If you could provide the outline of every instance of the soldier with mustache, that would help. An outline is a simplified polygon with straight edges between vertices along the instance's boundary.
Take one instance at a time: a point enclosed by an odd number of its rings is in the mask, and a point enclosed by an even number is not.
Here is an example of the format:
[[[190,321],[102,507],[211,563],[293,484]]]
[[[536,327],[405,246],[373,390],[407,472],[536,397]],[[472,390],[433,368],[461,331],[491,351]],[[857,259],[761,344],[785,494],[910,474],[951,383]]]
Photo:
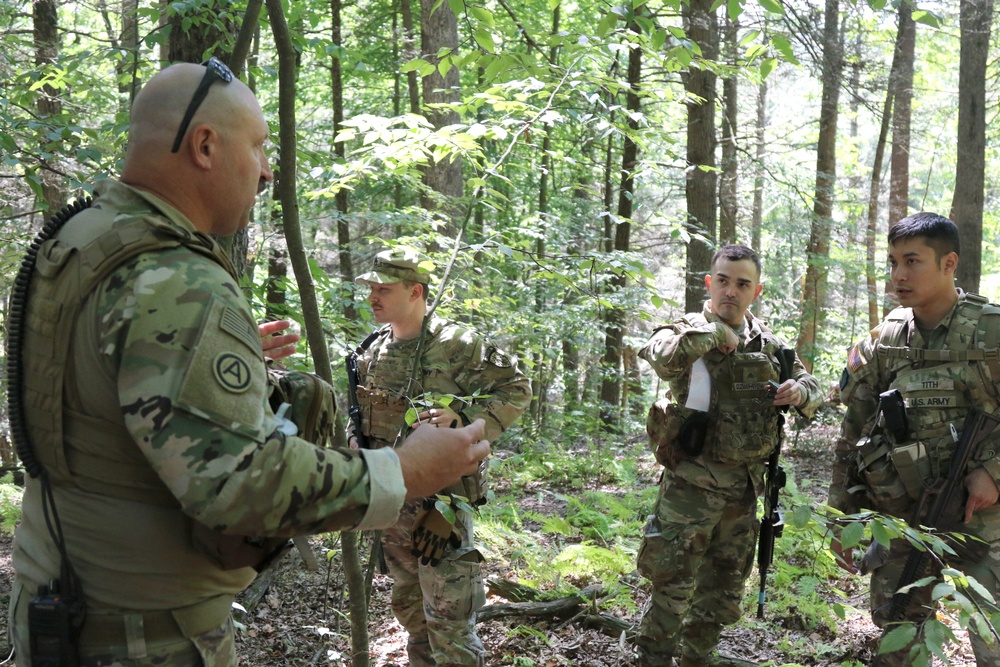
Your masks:
[[[657,329],[640,354],[669,385],[668,399],[658,400],[651,409],[647,429],[656,458],[664,467],[654,513],[648,519],[638,557],[638,571],[652,582],[651,597],[637,634],[638,664],[644,667],[671,666],[675,657],[682,667],[696,667],[711,664],[723,627],[739,621],[745,580],[751,570],[759,524],[756,514],[757,498],[763,492],[766,461],[779,442],[780,406],[793,406],[802,415],[811,418],[823,399],[817,383],[796,357],[791,375],[770,395],[767,388],[779,379],[778,351],[787,346],[748,309],[762,292],[760,259],[752,249],[732,243],[715,252],[705,283],[709,297],[701,313],[692,313]]]

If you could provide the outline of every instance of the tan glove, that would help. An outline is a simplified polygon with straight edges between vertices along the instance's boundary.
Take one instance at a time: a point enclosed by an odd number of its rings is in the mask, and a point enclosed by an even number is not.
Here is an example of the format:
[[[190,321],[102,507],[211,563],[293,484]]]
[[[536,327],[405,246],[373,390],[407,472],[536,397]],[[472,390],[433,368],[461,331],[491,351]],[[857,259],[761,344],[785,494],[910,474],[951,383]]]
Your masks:
[[[454,526],[449,522],[435,506],[435,499],[427,499],[415,519],[412,534],[412,554],[419,557],[420,564],[435,566],[451,551],[461,546],[461,537]]]

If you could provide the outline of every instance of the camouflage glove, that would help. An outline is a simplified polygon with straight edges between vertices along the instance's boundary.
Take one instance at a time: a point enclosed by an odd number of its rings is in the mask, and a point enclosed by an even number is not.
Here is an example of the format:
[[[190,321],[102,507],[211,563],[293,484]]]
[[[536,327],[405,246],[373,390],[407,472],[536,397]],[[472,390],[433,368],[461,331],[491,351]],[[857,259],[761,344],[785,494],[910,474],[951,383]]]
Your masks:
[[[412,534],[412,543],[411,553],[419,558],[420,564],[435,566],[451,551],[461,546],[461,537],[454,526],[447,520],[435,506],[435,499],[431,498],[425,500],[422,508],[415,518]]]

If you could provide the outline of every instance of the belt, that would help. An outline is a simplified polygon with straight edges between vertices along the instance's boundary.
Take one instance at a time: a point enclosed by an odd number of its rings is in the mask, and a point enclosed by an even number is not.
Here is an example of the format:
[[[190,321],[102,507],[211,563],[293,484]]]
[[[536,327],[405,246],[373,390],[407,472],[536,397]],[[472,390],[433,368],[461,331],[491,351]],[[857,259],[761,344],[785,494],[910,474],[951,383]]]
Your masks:
[[[232,605],[232,595],[222,595],[185,607],[171,610],[139,612],[97,612],[88,610],[79,638],[80,648],[129,645],[130,649],[138,644],[175,639],[197,637],[221,626],[228,619]]]

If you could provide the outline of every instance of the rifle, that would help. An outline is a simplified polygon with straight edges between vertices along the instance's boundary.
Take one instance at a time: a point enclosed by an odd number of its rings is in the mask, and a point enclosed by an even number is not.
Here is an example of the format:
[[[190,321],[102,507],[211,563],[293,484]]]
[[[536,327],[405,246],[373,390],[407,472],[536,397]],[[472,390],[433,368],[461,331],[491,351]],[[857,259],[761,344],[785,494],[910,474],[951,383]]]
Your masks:
[[[357,390],[359,384],[358,359],[371,345],[378,336],[382,333],[383,329],[377,329],[367,336],[359,346],[345,357],[345,365],[348,379],[349,401],[348,415],[354,429],[354,434],[358,442],[359,447],[363,449],[370,449],[370,444],[363,432],[363,426],[360,405]]]
[[[777,444],[767,460],[764,497],[765,501],[764,513],[761,519],[757,552],[759,583],[757,618],[763,619],[766,600],[766,590],[767,574],[774,557],[775,540],[782,535],[784,524],[779,495],[786,482],[786,474],[779,461],[783,441],[785,416],[789,406],[781,406],[779,413]],[[792,377],[795,355],[794,350],[782,347],[778,352],[780,382],[783,383]]]
[[[934,529],[949,530],[961,524],[967,499],[964,483],[968,463],[975,457],[986,438],[1000,422],[1000,418],[976,408],[971,408],[962,433],[950,463],[947,476],[937,480],[925,482],[924,490],[910,519],[909,526],[916,527],[923,525]],[[890,620],[903,621],[912,596],[912,590],[900,593],[900,589],[909,586],[923,576],[928,560],[927,551],[913,547],[897,584],[889,612]],[[976,558],[976,545],[966,544],[964,549],[971,560]],[[924,508],[930,506],[925,518],[921,518]],[[982,544],[983,551],[988,545]]]

